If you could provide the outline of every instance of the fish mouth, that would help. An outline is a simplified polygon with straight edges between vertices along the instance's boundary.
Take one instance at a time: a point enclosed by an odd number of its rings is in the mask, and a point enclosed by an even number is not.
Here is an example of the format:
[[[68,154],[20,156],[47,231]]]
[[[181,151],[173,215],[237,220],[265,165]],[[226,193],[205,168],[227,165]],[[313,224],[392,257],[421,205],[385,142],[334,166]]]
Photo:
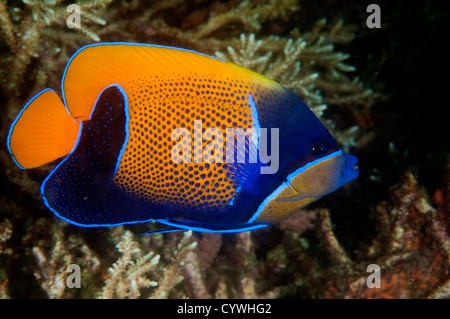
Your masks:
[[[348,181],[352,180],[358,177],[359,176],[359,172],[358,159],[354,156],[349,154],[345,154],[345,167],[343,171],[344,175]]]

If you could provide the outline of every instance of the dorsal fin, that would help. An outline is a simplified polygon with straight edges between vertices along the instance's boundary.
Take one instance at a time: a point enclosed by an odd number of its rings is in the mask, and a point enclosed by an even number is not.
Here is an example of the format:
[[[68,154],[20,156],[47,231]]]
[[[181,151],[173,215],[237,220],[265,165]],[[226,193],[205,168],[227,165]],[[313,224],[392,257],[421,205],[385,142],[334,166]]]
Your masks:
[[[102,43],[83,47],[74,54],[67,65],[62,82],[62,87],[66,104],[71,114],[79,120],[85,120],[89,118],[94,102],[101,91],[106,87],[112,84],[119,84],[126,92],[132,80],[138,80],[148,75],[162,74],[166,72],[182,72],[188,68],[194,68],[201,64],[206,67],[213,68],[220,64],[224,64],[221,60],[187,50],[162,46],[125,43]]]
[[[88,45],[77,51],[68,62],[62,81],[62,89],[65,103],[73,117],[81,121],[89,118],[94,103],[97,97],[104,88],[113,84],[119,84],[127,94],[134,81],[145,81],[148,76],[162,76],[169,74],[180,78],[197,75],[203,72],[211,74],[218,74],[222,77],[236,78],[251,77],[253,81],[264,81],[279,85],[274,82],[254,72],[212,56],[185,49],[156,45],[116,42],[118,43],[104,43]],[[132,100],[129,105],[132,109]]]

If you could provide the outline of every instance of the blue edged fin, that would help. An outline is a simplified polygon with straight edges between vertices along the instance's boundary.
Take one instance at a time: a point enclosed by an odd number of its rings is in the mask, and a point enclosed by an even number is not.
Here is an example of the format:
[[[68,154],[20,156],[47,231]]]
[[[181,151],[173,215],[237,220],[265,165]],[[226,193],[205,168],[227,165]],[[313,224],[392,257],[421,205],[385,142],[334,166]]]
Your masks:
[[[163,228],[159,230],[143,233],[140,235],[152,235],[157,234],[168,233],[182,231],[186,231],[186,229],[174,227],[166,227],[168,228]]]
[[[177,218],[169,218],[167,219],[156,219],[157,222],[167,225],[175,229],[188,230],[213,233],[231,233],[247,231],[265,227],[266,227],[270,224],[253,223],[241,224],[223,224],[203,222],[197,222],[195,221]]]

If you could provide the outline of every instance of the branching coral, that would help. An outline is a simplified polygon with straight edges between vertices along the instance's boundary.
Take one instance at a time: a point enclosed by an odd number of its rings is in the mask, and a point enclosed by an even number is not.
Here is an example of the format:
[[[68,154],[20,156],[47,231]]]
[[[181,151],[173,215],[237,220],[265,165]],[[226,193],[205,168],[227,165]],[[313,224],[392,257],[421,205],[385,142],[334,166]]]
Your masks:
[[[175,252],[175,256],[171,264],[166,269],[160,262],[160,255],[156,254],[152,251],[141,257],[142,251],[134,240],[131,232],[127,231],[123,234],[121,241],[117,244],[117,248],[121,254],[120,258],[113,265],[108,271],[108,277],[105,282],[100,298],[138,298],[141,294],[140,290],[143,288],[157,287],[151,294],[151,298],[167,298],[171,289],[177,285],[183,278],[178,273],[188,252],[196,247],[197,242],[189,242],[193,232],[188,231],[180,241]],[[153,275],[154,280],[148,279],[144,275],[150,271]]]
[[[246,0],[242,1],[210,2],[204,1],[201,6],[193,6],[189,8],[187,3],[179,0],[160,0],[154,2],[151,6],[147,6],[142,2],[136,1],[131,5],[119,8],[112,12],[112,15],[119,15],[118,9],[133,13],[140,9],[140,13],[136,19],[118,21],[117,31],[122,38],[130,37],[124,30],[136,30],[135,36],[143,36],[149,38],[157,38],[172,42],[184,43],[186,47],[194,47],[201,51],[213,52],[223,46],[223,41],[218,39],[228,38],[238,35],[243,32],[250,33],[259,31],[265,22],[277,19],[288,20],[292,14],[300,9],[297,0],[276,0],[254,1]],[[177,23],[169,23],[170,17],[178,19]],[[110,29],[104,32],[109,33]]]
[[[383,203],[376,207],[375,216],[378,222],[379,235],[374,240],[371,247],[364,252],[360,252],[358,262],[350,260],[332,235],[332,240],[328,239],[332,251],[336,251],[340,262],[344,265],[346,270],[339,269],[335,279],[331,279],[323,293],[322,297],[368,298],[448,298],[448,279],[450,275],[450,240],[445,227],[443,212],[438,211],[431,206],[427,197],[411,173],[406,173],[401,184],[391,188],[392,199],[390,203]],[[364,266],[364,260],[366,265],[373,264],[379,265],[381,270],[381,288],[367,288],[366,281],[368,274]],[[322,223],[322,227],[328,227]]]
[[[6,246],[6,242],[11,238],[12,232],[12,224],[10,220],[6,219],[0,223],[0,254],[2,253],[6,253],[5,251],[7,250]]]
[[[211,254],[216,259],[220,259],[215,249],[210,250],[206,243],[202,244],[201,240],[198,248],[187,255],[186,260],[186,266],[184,271],[185,283],[185,288],[188,296],[192,298],[243,298],[248,299],[269,298],[278,296],[278,287],[272,287],[273,290],[265,291],[261,291],[258,286],[258,279],[260,278],[253,240],[250,232],[244,232],[235,235],[235,241],[232,246],[233,252],[226,258],[233,259],[234,268],[222,269],[215,270],[221,275],[212,277],[206,275],[206,271],[211,271],[211,261],[205,263],[205,258],[207,254]],[[210,236],[206,236],[207,240],[211,241],[214,247],[218,242],[223,246],[221,234],[215,234]]]
[[[131,232],[128,231],[124,233],[121,241],[117,244],[117,248],[121,254],[121,256],[108,271],[109,277],[105,282],[100,298],[104,299],[108,298],[122,298],[127,297],[132,298],[136,298],[140,296],[139,288],[156,286],[157,282],[148,279],[143,276],[146,273],[152,270],[159,262],[160,256],[151,252],[133,261],[133,257],[140,253],[140,250],[136,242],[133,241]]]
[[[180,271],[185,268],[186,255],[196,247],[197,242],[192,240],[192,231],[186,232],[173,248],[168,250],[166,260],[171,252],[171,257],[167,262],[162,260],[160,254],[156,253],[157,248],[146,253],[131,232],[120,227],[114,230],[113,238],[120,238],[116,246],[120,254],[118,258],[106,272],[99,258],[80,237],[72,235],[65,239],[64,228],[56,227],[53,237],[54,246],[47,252],[39,246],[33,247],[32,252],[37,262],[34,275],[49,298],[66,298],[76,296],[86,298],[137,298],[141,297],[158,298],[168,298],[173,289],[184,279]],[[68,268],[71,263],[80,267],[80,289],[67,288]]]
[[[0,223],[0,261],[3,256],[2,255],[6,256],[12,254],[12,249],[7,247],[7,241],[11,238],[13,225],[9,219],[5,219],[4,221]],[[7,285],[9,281],[4,271],[0,267],[0,299],[4,299],[8,298]]]
[[[65,26],[68,14],[66,5],[62,3],[62,0],[47,0],[43,1],[35,0],[23,0],[27,8],[14,7],[9,9],[13,12],[13,18],[4,0],[0,2],[0,16],[1,28],[8,46],[12,53],[6,59],[2,61],[3,81],[2,86],[5,94],[17,97],[20,95],[20,90],[27,68],[33,59],[42,56],[46,47],[42,45],[41,33],[46,28],[55,25],[60,25]],[[82,22],[79,27],[74,29],[82,33],[93,41],[99,41],[100,39],[96,33],[85,25],[85,23],[92,24],[91,23],[103,25],[107,22],[98,17],[97,8],[103,8],[113,0],[93,1],[85,0],[76,2],[81,11],[80,18]]]
[[[76,264],[84,269],[90,269],[84,279],[92,280],[91,276],[95,276],[99,269],[100,263],[98,259],[87,245],[72,236],[65,240],[63,229],[58,225],[54,226],[53,239],[54,243],[51,251],[47,255],[41,247],[37,246],[33,247],[32,252],[37,261],[38,265],[34,272],[35,277],[39,281],[42,288],[51,299],[56,299],[72,295],[68,292],[66,280],[68,276],[69,265]],[[72,250],[77,250],[78,254],[81,254],[83,258],[74,257]]]
[[[37,261],[38,259],[39,271],[35,271],[35,277],[41,282],[41,286],[46,292],[49,298],[54,299],[61,298],[64,292],[66,287],[65,278],[66,275],[60,270],[67,268],[71,263],[71,257],[70,255],[62,257],[61,250],[62,244],[58,243],[53,249],[50,261],[47,259],[42,251],[38,246],[33,249],[34,256],[35,254]],[[57,265],[57,262],[61,260],[62,258],[64,265]]]
[[[237,7],[218,15],[211,17],[206,23],[202,24],[192,32],[199,39],[203,38],[215,32],[224,26],[236,23],[240,23],[242,30],[246,30],[249,32],[254,32],[260,30],[262,22],[278,18],[287,19],[290,13],[299,9],[297,1],[289,0],[270,0],[259,5],[254,4],[252,1],[246,0],[241,2]]]
[[[38,262],[38,267],[34,273],[35,277],[40,281],[42,287],[50,298],[61,298],[65,290],[66,286],[65,277],[66,275],[64,271],[72,262],[72,256],[68,254],[62,239],[63,235],[61,229],[55,232],[55,244],[50,254],[50,258],[47,258],[41,248],[37,246],[33,248],[33,252]]]

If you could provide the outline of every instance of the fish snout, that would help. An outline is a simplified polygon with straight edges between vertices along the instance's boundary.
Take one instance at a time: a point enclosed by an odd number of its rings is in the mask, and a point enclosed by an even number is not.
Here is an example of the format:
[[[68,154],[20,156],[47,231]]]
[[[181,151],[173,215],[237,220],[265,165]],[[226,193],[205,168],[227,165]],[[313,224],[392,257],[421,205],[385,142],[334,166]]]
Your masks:
[[[348,181],[350,181],[357,178],[359,175],[358,159],[354,156],[349,154],[345,154],[345,165],[343,171],[344,175]]]

